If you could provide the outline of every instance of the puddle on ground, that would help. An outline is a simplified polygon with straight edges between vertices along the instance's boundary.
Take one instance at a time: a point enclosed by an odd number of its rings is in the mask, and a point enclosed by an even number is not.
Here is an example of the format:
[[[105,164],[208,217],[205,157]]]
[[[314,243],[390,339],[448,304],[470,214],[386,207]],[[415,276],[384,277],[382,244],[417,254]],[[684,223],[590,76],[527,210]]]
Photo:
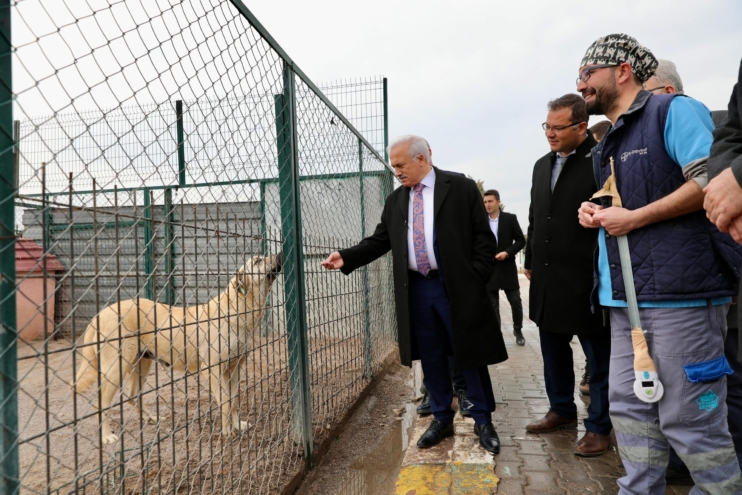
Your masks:
[[[351,466],[336,493],[345,495],[349,494],[358,495],[380,495],[393,494],[405,451],[409,442],[409,437],[416,413],[416,406],[412,404],[407,404],[404,411],[400,414],[392,427],[374,450],[365,455]]]

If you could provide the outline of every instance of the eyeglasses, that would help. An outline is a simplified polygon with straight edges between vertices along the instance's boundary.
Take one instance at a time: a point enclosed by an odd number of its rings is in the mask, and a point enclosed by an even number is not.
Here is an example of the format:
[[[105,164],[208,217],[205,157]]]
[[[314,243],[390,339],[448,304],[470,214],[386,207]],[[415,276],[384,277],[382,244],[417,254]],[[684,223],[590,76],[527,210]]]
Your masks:
[[[664,86],[660,86],[653,88],[650,89],[644,88],[646,91],[651,92],[653,93],[654,91],[661,90],[665,89],[666,86],[662,85]]]
[[[567,125],[559,126],[551,126],[546,123],[542,123],[542,129],[547,132],[551,130],[555,132],[560,132],[570,127],[579,125],[582,122],[574,122]]]
[[[622,64],[603,64],[601,65],[597,65],[586,69],[581,72],[579,77],[576,80],[576,85],[579,85],[580,81],[587,82],[590,78],[593,71],[598,70],[603,68],[614,67],[621,65]]]

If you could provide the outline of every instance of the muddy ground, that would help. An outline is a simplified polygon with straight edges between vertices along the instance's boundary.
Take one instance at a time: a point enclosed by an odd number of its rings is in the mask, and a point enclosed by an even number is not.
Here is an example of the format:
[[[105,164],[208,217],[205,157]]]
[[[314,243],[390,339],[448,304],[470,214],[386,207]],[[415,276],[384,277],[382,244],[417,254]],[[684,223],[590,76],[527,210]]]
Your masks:
[[[416,403],[411,403],[416,395],[411,370],[395,361],[389,368],[383,379],[370,391],[368,396],[348,421],[333,443],[329,450],[321,459],[318,466],[307,475],[296,495],[381,495],[393,493],[405,449],[409,440],[409,431],[414,419]]]

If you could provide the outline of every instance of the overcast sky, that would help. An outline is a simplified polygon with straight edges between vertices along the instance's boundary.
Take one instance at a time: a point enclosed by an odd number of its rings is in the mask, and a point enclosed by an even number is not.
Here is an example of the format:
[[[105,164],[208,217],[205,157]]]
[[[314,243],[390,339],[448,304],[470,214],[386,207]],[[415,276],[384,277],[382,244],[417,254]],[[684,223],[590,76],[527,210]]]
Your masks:
[[[534,162],[550,150],[540,126],[545,119],[547,100],[574,91],[577,68],[586,48],[599,36],[619,32],[629,33],[654,52],[655,56],[676,62],[687,92],[713,110],[726,108],[742,57],[742,3],[738,0],[671,0],[591,2],[563,1],[559,2],[531,1],[509,2],[462,0],[457,1],[379,0],[372,2],[316,0],[244,1],[304,72],[316,82],[383,74],[389,79],[390,137],[411,132],[429,139],[437,167],[462,172],[484,181],[485,187],[499,189],[507,210],[517,214],[524,231],[527,223],[531,175]]]

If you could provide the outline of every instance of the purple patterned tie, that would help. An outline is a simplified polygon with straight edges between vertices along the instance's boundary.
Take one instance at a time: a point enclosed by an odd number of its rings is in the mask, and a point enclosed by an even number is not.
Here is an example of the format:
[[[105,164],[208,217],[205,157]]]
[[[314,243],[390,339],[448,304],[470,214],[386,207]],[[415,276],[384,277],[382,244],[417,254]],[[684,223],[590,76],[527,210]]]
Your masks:
[[[424,224],[423,197],[422,193],[424,186],[421,182],[414,187],[413,204],[413,242],[417,266],[420,274],[427,276],[431,269],[430,263],[427,251]]]

